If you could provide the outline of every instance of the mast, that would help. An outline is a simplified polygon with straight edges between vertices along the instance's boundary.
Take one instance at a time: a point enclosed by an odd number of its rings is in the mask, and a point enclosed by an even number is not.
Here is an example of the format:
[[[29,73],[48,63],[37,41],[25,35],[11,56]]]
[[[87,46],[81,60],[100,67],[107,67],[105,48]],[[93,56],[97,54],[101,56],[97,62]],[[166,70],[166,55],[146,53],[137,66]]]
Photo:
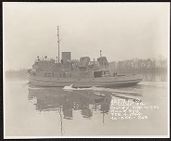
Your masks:
[[[59,26],[57,26],[57,37],[58,49],[58,63],[60,63],[60,45],[59,32]]]
[[[100,50],[100,57],[102,57],[102,50]]]

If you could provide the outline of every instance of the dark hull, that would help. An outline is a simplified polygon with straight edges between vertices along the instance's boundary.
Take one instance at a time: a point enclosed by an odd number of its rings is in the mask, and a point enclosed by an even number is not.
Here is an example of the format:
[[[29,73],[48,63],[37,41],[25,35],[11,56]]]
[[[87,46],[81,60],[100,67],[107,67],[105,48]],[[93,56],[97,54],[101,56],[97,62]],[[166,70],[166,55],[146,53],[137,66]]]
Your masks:
[[[109,87],[107,88],[116,87],[126,87],[135,85],[141,81],[142,81],[142,77],[138,75],[129,75],[131,76],[126,76],[110,77],[92,78],[83,79],[65,78],[59,79],[55,78],[51,78],[35,77],[30,77],[30,85],[36,86],[47,87],[62,87],[67,86],[72,84],[74,88],[86,88],[94,86],[97,87]]]

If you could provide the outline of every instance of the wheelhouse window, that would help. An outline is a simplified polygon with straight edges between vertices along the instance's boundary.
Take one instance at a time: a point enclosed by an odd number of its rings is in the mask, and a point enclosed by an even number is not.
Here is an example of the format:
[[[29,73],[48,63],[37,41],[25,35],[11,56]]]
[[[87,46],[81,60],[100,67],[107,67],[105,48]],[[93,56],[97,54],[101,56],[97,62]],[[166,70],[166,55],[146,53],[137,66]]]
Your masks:
[[[95,79],[97,77],[106,77],[110,76],[110,72],[108,71],[100,70],[102,71],[96,71],[95,70],[94,75]]]
[[[103,75],[103,71],[95,71],[94,73],[94,77],[97,78],[98,77],[102,77]]]

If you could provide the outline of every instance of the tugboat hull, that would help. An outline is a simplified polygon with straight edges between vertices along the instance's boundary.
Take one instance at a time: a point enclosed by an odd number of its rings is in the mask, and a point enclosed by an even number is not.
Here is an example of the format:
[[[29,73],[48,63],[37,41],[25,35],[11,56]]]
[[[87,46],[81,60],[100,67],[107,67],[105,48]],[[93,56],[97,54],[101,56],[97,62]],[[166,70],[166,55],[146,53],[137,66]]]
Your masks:
[[[51,78],[41,77],[37,77],[33,76],[29,78],[30,80],[30,85],[45,87],[62,87],[73,84],[73,87],[80,88],[93,87],[91,86],[100,87],[125,87],[135,85],[141,81],[142,81],[142,77],[139,75],[132,75],[128,76],[123,76],[109,77],[91,78],[82,78],[78,79],[68,78],[57,78],[49,77]]]

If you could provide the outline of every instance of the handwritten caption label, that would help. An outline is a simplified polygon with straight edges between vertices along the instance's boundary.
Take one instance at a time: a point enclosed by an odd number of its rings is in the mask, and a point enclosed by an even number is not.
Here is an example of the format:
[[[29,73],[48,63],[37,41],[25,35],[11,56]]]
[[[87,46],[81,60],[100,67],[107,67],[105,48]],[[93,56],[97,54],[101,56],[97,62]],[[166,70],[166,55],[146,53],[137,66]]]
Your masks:
[[[110,107],[111,119],[114,120],[129,120],[136,119],[141,120],[148,119],[148,115],[146,115],[142,112],[145,110],[158,110],[159,108],[159,106],[153,105],[149,105],[145,104],[142,102],[134,101],[130,100],[120,99],[113,98],[111,102],[111,109]]]

